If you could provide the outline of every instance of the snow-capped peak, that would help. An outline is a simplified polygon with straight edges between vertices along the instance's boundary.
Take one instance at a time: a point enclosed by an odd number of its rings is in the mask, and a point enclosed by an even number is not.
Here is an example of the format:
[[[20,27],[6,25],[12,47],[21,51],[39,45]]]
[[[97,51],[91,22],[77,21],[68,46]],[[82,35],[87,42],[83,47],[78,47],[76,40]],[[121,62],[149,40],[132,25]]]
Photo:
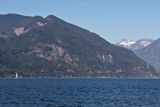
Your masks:
[[[136,50],[141,49],[145,47],[146,47],[151,44],[154,40],[150,39],[141,39],[136,41],[127,39],[124,39],[117,43],[118,46],[124,47],[132,50]]]
[[[121,40],[118,44],[118,45],[123,46],[128,48],[132,46],[132,45],[136,43],[136,41],[127,39],[125,39]]]
[[[142,40],[137,40],[137,44],[139,42],[140,45],[146,47],[152,43],[154,41],[150,39],[140,39]]]

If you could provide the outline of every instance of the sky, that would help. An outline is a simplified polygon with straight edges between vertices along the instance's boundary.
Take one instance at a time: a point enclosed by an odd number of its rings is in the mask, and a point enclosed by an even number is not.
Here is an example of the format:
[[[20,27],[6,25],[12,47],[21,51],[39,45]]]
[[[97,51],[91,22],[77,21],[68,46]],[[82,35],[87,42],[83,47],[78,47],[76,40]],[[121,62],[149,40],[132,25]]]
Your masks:
[[[135,40],[143,38],[147,38],[156,39],[160,37],[160,0],[1,0],[0,3],[0,14],[4,14],[13,13],[25,15],[30,16],[34,16],[39,15],[45,17],[52,14],[66,21],[84,28],[96,33],[108,41],[112,43],[116,43],[122,39],[131,39]]]

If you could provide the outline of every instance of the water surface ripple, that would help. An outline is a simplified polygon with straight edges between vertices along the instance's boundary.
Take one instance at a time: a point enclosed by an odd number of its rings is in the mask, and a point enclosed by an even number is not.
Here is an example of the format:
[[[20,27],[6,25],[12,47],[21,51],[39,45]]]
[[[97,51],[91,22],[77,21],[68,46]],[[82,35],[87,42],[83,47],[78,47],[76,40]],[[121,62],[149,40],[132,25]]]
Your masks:
[[[158,79],[99,79],[95,78],[89,79],[85,78],[67,79],[53,79],[47,78],[39,79],[32,78],[28,79],[0,79],[0,107],[160,107],[160,80]]]

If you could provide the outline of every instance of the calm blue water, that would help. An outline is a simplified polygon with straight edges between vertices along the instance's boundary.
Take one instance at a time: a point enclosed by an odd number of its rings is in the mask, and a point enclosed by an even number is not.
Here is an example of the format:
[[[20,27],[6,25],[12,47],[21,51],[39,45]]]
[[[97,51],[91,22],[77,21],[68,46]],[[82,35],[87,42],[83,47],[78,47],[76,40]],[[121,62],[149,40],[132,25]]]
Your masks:
[[[18,80],[12,79],[0,79],[0,107],[133,107],[160,107],[160,80],[156,79],[100,79],[64,79],[50,79],[44,78],[42,79],[16,79]]]

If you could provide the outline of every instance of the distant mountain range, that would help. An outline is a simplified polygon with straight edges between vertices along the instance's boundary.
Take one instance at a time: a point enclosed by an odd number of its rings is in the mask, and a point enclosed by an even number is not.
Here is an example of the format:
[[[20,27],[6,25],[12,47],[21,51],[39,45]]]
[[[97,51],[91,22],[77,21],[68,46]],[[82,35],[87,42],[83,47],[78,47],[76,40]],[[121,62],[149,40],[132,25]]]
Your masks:
[[[143,59],[144,60],[148,63],[150,64],[155,68],[157,72],[160,72],[160,39],[155,40],[155,41],[151,39],[141,39],[136,41],[130,40],[123,40],[117,43],[118,46],[124,47],[131,50],[136,53],[136,55]]]
[[[150,39],[141,39],[136,41],[128,39],[124,39],[122,40],[115,45],[117,45],[131,50],[134,51],[141,49],[145,47],[146,47],[151,44],[154,40]]]
[[[87,30],[74,25],[64,21],[52,15],[50,15],[45,18],[38,16],[33,17],[29,16],[25,16],[14,14],[8,14],[6,15],[0,15],[0,76],[10,75],[14,72],[19,72],[19,75],[24,76],[91,76],[130,77],[153,77],[157,75],[154,68],[143,60],[138,57],[132,52],[130,50],[113,45],[102,38],[98,35]]]
[[[148,46],[140,50],[135,51],[136,54],[143,59],[152,65],[157,71],[158,72],[160,72],[160,39],[158,39],[156,40]]]

